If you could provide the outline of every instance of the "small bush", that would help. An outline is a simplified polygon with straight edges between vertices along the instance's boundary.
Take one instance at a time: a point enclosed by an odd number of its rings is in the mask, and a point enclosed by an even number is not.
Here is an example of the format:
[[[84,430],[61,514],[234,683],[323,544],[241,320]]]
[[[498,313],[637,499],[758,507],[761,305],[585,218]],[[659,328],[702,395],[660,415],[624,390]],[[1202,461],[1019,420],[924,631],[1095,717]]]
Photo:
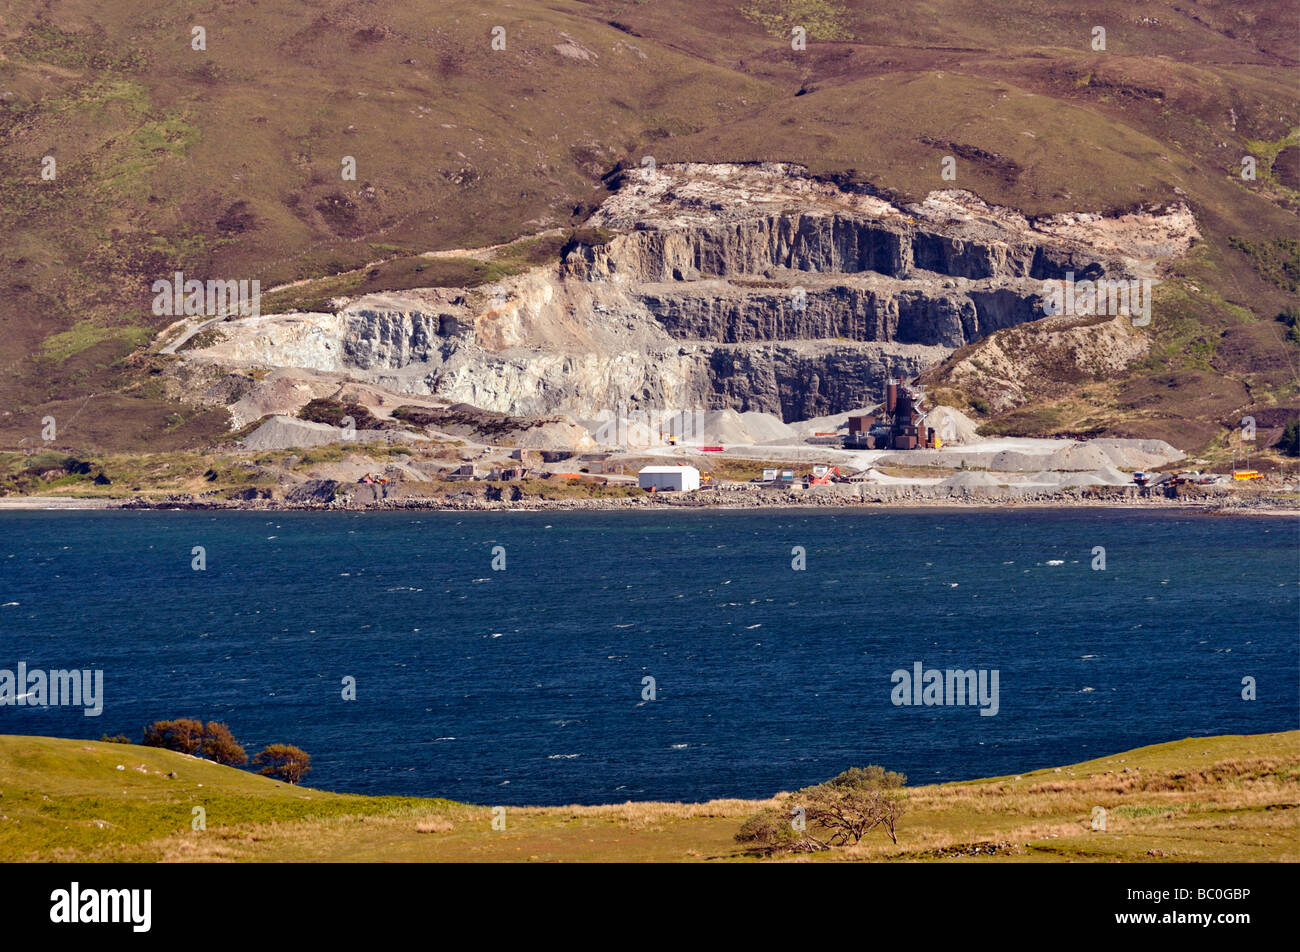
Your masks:
[[[745,843],[752,851],[763,854],[770,854],[778,852],[805,852],[820,849],[819,845],[801,836],[794,824],[795,818],[790,812],[772,808],[747,819],[735,837],[738,842]]]
[[[352,417],[355,430],[367,430],[383,428],[383,423],[366,408],[356,403],[345,403],[328,399],[313,399],[300,409],[297,415],[299,419],[341,427],[345,417]]]

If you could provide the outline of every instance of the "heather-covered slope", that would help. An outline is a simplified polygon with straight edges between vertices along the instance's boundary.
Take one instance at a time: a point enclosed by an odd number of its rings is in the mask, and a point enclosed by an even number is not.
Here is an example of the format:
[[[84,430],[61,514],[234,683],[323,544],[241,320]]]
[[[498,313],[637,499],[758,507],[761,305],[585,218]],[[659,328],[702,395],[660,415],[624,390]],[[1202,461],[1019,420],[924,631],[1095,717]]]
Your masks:
[[[905,203],[952,186],[1030,215],[1114,211],[1186,201],[1205,238],[1164,286],[1143,358],[1098,376],[1027,327],[1030,363],[1009,375],[985,374],[961,351],[933,376],[952,401],[986,401],[1018,375],[1042,382],[985,422],[1011,433],[1071,429],[1160,437],[1190,448],[1218,442],[1243,414],[1296,405],[1296,346],[1273,319],[1297,292],[1296,191],[1300,184],[1293,3],[1010,3],[940,2],[901,11],[897,4],[731,0],[510,4],[493,0],[286,0],[221,4],[14,0],[0,28],[0,445],[39,446],[42,416],[59,421],[58,446],[87,449],[201,447],[227,430],[226,413],[179,398],[157,373],[171,358],[146,354],[151,336],[171,321],[150,312],[150,283],[177,270],[202,278],[258,278],[264,286],[340,273],[343,291],[470,286],[557,259],[566,238],[608,194],[607,175],[618,163],[781,160],[872,187]],[[451,254],[427,266],[413,255],[510,241],[546,232],[493,264]],[[790,28],[807,27],[807,50],[791,50]],[[956,181],[940,177],[943,156],[956,158]],[[206,28],[206,50],[191,49],[193,26]],[[1256,158],[1256,179],[1239,176],[1243,156]],[[1106,50],[1092,49],[1094,26],[1106,28]],[[356,158],[356,180],[340,176],[345,156]],[[41,178],[44,157],[56,159],[57,178]],[[505,49],[492,49],[493,27],[504,27]]]

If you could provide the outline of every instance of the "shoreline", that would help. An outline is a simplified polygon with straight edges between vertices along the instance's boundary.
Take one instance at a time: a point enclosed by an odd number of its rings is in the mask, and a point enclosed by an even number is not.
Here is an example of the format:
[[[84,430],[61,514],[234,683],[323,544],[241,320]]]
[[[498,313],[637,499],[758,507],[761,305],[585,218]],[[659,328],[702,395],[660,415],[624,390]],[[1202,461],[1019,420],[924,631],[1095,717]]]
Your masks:
[[[941,497],[854,498],[838,494],[820,494],[800,499],[803,494],[781,493],[778,498],[745,499],[686,496],[679,501],[646,497],[555,499],[506,499],[438,497],[434,496],[379,500],[369,504],[292,502],[272,499],[233,500],[208,500],[192,498],[149,499],[138,497],[104,499],[36,496],[0,497],[0,512],[176,511],[233,512],[458,512],[671,511],[778,511],[827,509],[875,511],[922,510],[1102,510],[1132,512],[1170,512],[1205,515],[1246,515],[1300,518],[1300,499],[1287,506],[1270,501],[1250,502],[1231,498],[1185,499],[1128,495],[1109,499],[1100,497],[1009,499],[970,494]]]

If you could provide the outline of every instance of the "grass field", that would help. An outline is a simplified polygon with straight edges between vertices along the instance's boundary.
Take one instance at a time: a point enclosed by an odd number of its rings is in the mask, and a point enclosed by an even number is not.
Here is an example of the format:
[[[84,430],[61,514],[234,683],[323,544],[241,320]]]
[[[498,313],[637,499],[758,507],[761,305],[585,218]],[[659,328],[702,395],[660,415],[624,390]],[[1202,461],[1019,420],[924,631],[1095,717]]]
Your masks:
[[[493,809],[435,799],[344,795],[291,786],[168,751],[130,745],[24,736],[0,736],[0,861],[753,861],[733,839],[742,822],[766,802],[725,799],[701,804],[657,803],[505,809],[505,830],[493,830]],[[856,846],[798,859],[818,861],[1253,862],[1300,860],[1300,731],[1271,734],[1194,738],[1128,751],[1083,763],[994,778],[913,788],[897,845],[875,833]],[[1096,806],[1106,810],[1105,831],[1091,829]],[[191,828],[196,806],[205,810],[206,830]]]

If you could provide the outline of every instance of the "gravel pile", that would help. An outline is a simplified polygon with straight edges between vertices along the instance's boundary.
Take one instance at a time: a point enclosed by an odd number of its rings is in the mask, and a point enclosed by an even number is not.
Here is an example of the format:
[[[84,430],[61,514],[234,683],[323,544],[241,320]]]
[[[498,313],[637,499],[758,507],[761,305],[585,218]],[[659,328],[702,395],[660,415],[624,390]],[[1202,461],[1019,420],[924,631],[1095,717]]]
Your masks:
[[[939,485],[943,487],[956,488],[995,488],[1000,485],[999,481],[988,472],[980,471],[962,471],[941,481]]]
[[[243,449],[261,451],[312,447],[343,441],[343,429],[334,426],[283,416],[276,416],[269,419],[243,440]],[[418,435],[394,430],[356,430],[355,441],[359,443],[378,442],[409,442],[424,439]]]
[[[1010,450],[1005,450],[994,455],[987,465],[989,469],[1000,472],[1033,472],[1043,468],[1052,457],[1042,454],[1033,454]]]
[[[1049,465],[1053,469],[1065,471],[1093,471],[1110,467],[1129,470],[1140,470],[1159,467],[1182,458],[1182,453],[1164,441],[1145,440],[1098,439],[1068,446],[1052,454]]]
[[[933,427],[945,446],[967,444],[977,440],[977,424],[963,413],[951,407],[940,405],[935,407],[924,415],[921,426],[925,428]]]
[[[273,416],[242,441],[245,449],[261,451],[316,446],[342,441],[342,432],[338,427],[282,416]]]
[[[754,443],[788,443],[797,439],[798,435],[793,427],[783,422],[776,415],[755,411],[748,411],[740,414],[742,422]]]

